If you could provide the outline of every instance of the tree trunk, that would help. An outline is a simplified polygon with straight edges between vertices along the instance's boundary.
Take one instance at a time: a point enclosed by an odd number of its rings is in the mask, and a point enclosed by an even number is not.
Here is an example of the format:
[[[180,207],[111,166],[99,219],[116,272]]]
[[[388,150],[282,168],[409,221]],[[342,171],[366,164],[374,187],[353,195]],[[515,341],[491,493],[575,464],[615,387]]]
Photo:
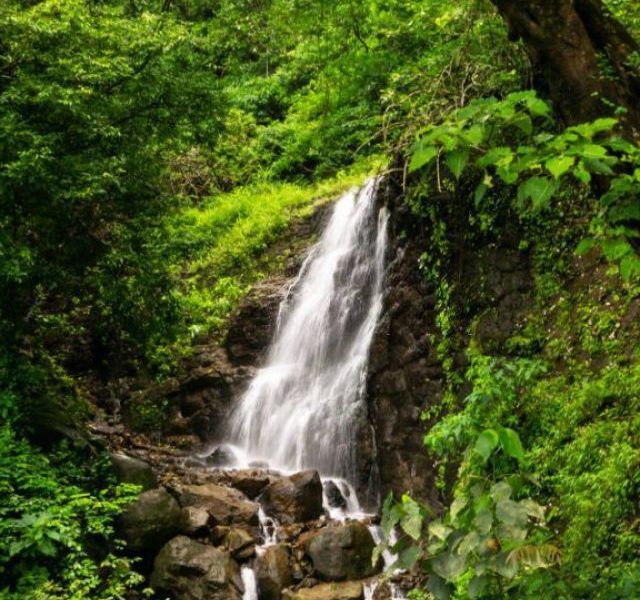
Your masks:
[[[631,66],[629,59],[636,52],[640,52],[640,46],[627,31],[607,10],[601,0],[492,0],[506,23],[512,40],[522,39],[535,68],[539,69],[546,81],[561,118],[570,125],[616,114],[616,107],[623,107],[621,132],[629,138],[640,139],[640,68]]]

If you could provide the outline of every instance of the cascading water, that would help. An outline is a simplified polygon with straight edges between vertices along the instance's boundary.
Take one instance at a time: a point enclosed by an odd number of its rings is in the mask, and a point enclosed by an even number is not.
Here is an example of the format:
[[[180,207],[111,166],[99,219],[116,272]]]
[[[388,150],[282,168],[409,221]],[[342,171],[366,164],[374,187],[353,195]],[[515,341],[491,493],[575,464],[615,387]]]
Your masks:
[[[229,441],[243,450],[247,460],[267,461],[271,467],[285,470],[316,469],[325,477],[338,477],[354,483],[357,460],[356,424],[362,422],[365,414],[364,394],[369,348],[382,307],[384,260],[387,236],[387,210],[377,206],[376,196],[379,180],[371,179],[362,188],[348,192],[337,201],[330,220],[320,240],[310,252],[280,308],[277,328],[264,366],[257,374],[232,415],[229,425]]]

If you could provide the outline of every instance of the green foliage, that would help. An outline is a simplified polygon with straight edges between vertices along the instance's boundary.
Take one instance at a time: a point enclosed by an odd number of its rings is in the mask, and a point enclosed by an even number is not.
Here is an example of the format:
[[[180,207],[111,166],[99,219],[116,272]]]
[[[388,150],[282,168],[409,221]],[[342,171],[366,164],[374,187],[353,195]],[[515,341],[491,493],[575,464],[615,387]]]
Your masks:
[[[490,357],[475,356],[466,377],[473,385],[473,392],[466,398],[464,409],[441,419],[427,435],[426,444],[439,454],[457,458],[461,449],[463,458],[454,490],[454,499],[443,518],[434,518],[430,512],[406,496],[396,505],[389,496],[383,509],[382,528],[387,541],[395,526],[399,526],[404,535],[389,549],[398,556],[398,565],[406,568],[417,565],[429,575],[427,589],[437,600],[445,600],[451,597],[486,598],[502,597],[526,588],[532,573],[560,563],[560,550],[550,542],[551,534],[545,527],[545,509],[530,497],[540,492],[528,468],[529,463],[516,430],[499,425],[500,419],[513,418],[518,408],[526,399],[528,387],[545,371],[542,365],[527,360],[501,365]],[[387,548],[388,541],[378,546],[378,553]]]
[[[442,124],[427,126],[412,148],[409,170],[414,171],[437,163],[438,173],[441,158],[448,174],[457,182],[467,166],[473,170],[472,177],[478,182],[474,195],[476,208],[481,209],[488,193],[495,185],[518,186],[512,204],[517,213],[524,215],[548,210],[563,188],[579,184],[588,185],[594,177],[607,177],[607,190],[600,198],[602,209],[594,221],[594,242],[582,243],[578,248],[581,252],[599,243],[606,258],[618,264],[621,276],[627,281],[640,275],[640,259],[627,238],[639,237],[640,233],[633,225],[640,217],[636,194],[640,179],[640,148],[611,133],[617,124],[616,119],[604,119],[568,128],[560,133],[548,132],[550,108],[532,92],[511,93],[502,100],[491,98],[472,101],[469,105],[452,113]]]
[[[121,511],[123,506],[136,496],[135,486],[114,486],[105,464],[97,463],[91,468],[82,465],[83,457],[78,451],[63,445],[47,455],[16,435],[6,423],[0,429],[0,590],[0,597],[8,600],[44,598],[66,600],[91,598],[97,600],[123,597],[126,591],[140,584],[143,578],[132,570],[132,561],[122,554],[122,544],[114,541],[113,520]]]

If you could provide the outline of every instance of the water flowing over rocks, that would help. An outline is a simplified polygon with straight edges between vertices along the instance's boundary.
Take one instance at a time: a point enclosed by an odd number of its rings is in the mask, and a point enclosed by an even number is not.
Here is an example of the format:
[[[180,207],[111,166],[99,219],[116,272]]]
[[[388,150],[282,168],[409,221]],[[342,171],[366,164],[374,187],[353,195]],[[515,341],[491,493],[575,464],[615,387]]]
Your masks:
[[[350,482],[356,482],[360,454],[371,456],[373,445],[364,397],[369,348],[382,306],[388,213],[377,201],[378,179],[372,178],[361,188],[348,191],[336,202],[330,219],[319,241],[308,254],[279,309],[276,328],[263,363],[233,410],[227,428],[227,440],[241,448],[249,459],[266,461],[275,468],[285,470],[316,469],[324,476],[343,478]],[[371,463],[370,482],[375,488],[375,465]]]
[[[371,402],[372,382],[379,378],[385,394],[404,394],[412,385],[408,373],[386,375],[383,369],[396,364],[384,334],[391,319],[383,297],[388,216],[376,194],[379,180],[371,180],[362,190],[348,192],[338,202],[319,242],[291,274],[299,273],[294,280],[275,279],[256,287],[242,304],[230,325],[225,343],[197,346],[182,375],[153,391],[169,399],[170,417],[165,427],[165,440],[172,450],[122,435],[136,455],[151,463],[161,486],[144,493],[138,502],[150,507],[148,518],[136,520],[135,503],[125,511],[130,549],[143,548],[148,562],[155,556],[151,584],[159,593],[175,600],[238,600],[357,600],[372,596],[381,565],[372,566],[374,517],[365,510],[379,507],[378,461],[383,460],[375,441],[382,407]],[[188,451],[194,432],[203,443]],[[382,470],[384,485],[389,483],[388,470]],[[168,516],[156,518],[163,506]],[[393,485],[403,485],[407,480],[401,477]]]

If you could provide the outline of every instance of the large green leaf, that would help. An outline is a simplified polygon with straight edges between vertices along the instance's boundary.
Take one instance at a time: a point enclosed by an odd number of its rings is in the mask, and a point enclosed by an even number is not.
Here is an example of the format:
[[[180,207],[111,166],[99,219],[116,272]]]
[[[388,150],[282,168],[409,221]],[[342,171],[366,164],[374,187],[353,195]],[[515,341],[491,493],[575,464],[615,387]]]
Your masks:
[[[498,433],[493,429],[487,429],[480,434],[477,439],[474,448],[474,450],[482,456],[485,462],[487,461],[500,442]]]
[[[636,278],[640,277],[640,258],[636,254],[632,254],[624,257],[623,258],[620,263],[620,275],[624,281],[629,281]]]
[[[463,136],[466,141],[470,144],[474,146],[479,146],[482,142],[484,138],[485,132],[485,128],[481,125],[475,124],[463,132]]]
[[[624,256],[632,253],[633,249],[628,241],[624,238],[610,238],[602,241],[602,249],[605,256],[609,261],[615,261],[619,260]]]
[[[436,600],[448,600],[451,598],[452,590],[450,585],[442,578],[436,574],[431,574],[427,583],[427,589]]]
[[[557,156],[559,157],[554,157],[546,161],[545,166],[548,171],[552,174],[555,179],[558,179],[572,168],[575,162],[575,157],[569,156]]]
[[[506,499],[496,503],[496,518],[507,525],[525,528],[529,517],[527,508],[520,503],[510,499]]]
[[[548,207],[551,200],[558,188],[558,183],[550,178],[538,176],[532,176],[520,185],[518,192],[518,196],[520,200],[531,199],[532,206],[536,211]]]
[[[433,521],[429,525],[428,530],[430,535],[440,540],[446,540],[449,535],[453,530],[449,527],[443,524],[441,520],[438,519]]]
[[[518,434],[514,430],[500,427],[498,431],[501,446],[506,454],[520,461],[524,460],[524,450]]]
[[[469,582],[468,587],[468,591],[469,597],[473,599],[479,597],[482,593],[488,583],[488,578],[484,575],[479,576],[475,575]]]
[[[527,102],[527,106],[532,115],[537,116],[545,116],[549,114],[551,110],[549,106],[542,100],[538,98],[533,98]]]
[[[420,548],[416,545],[412,545],[407,547],[400,551],[395,562],[393,566],[400,569],[411,569],[416,563],[420,556]]]
[[[474,527],[480,532],[485,534],[489,532],[493,524],[493,515],[492,511],[485,507],[483,507],[477,511],[475,516],[473,522]]]
[[[419,144],[415,146],[412,152],[411,159],[409,166],[409,172],[413,172],[426,165],[430,162],[437,156],[438,152],[436,146],[424,145],[419,143]]]
[[[511,485],[506,481],[503,480],[498,482],[492,486],[490,492],[491,496],[496,503],[504,499],[510,498],[513,492]]]
[[[593,248],[597,245],[597,241],[592,238],[586,238],[581,240],[576,248],[575,255],[582,256],[586,254]]]
[[[529,136],[533,133],[533,124],[530,117],[525,114],[518,114],[511,123],[526,135]]]
[[[445,157],[445,163],[453,175],[458,179],[459,179],[467,164],[469,159],[469,150],[466,148],[460,148],[447,153]]]
[[[423,520],[419,505],[413,501],[408,502],[403,502],[404,514],[400,523],[401,527],[410,537],[416,541],[420,539],[422,530]]]
[[[465,571],[467,567],[465,557],[453,552],[446,552],[436,557],[431,560],[431,565],[435,573],[447,581],[453,581]]]

